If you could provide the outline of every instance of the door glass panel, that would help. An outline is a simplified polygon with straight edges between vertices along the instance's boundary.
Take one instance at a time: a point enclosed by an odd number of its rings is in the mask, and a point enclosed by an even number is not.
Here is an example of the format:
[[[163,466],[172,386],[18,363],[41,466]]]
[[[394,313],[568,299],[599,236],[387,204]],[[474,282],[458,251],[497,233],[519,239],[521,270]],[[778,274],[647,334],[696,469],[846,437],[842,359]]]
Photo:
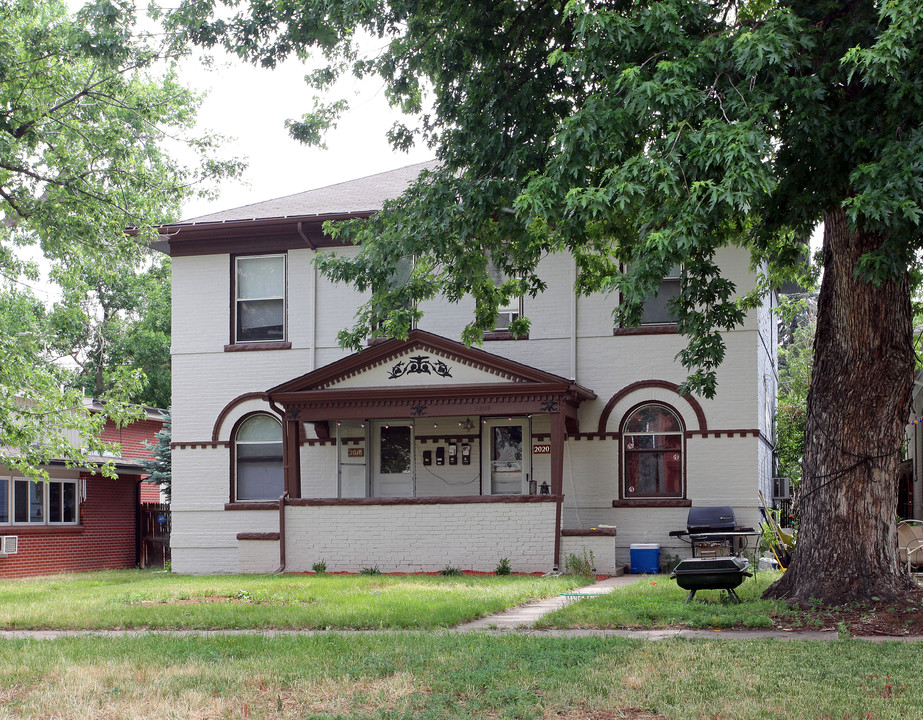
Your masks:
[[[523,485],[523,458],[522,454],[523,434],[523,429],[521,425],[496,426],[491,429],[491,493],[496,494],[521,494]]]
[[[411,469],[411,428],[407,426],[380,427],[380,473],[387,474],[409,473]]]

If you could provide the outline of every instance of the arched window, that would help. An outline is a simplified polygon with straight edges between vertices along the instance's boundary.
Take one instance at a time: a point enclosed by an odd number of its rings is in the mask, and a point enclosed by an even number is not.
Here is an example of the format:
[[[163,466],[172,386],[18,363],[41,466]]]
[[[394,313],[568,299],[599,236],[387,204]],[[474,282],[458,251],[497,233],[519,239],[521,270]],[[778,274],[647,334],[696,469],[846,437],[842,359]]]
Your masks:
[[[624,423],[622,432],[623,450],[623,498],[682,498],[684,494],[683,471],[683,426],[675,413],[665,406],[657,404],[647,404],[634,409]]]
[[[271,416],[259,413],[248,418],[239,426],[235,438],[236,472],[235,501],[243,501],[277,500],[283,491],[283,449],[281,424]]]

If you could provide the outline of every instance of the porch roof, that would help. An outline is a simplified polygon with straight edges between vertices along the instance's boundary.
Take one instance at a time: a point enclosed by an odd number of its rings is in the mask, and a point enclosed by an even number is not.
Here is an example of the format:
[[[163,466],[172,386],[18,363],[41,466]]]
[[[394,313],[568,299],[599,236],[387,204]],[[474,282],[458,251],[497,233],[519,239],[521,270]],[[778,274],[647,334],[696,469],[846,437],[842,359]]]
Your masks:
[[[576,409],[582,401],[597,397],[592,391],[560,376],[420,330],[412,330],[406,340],[388,340],[270,389],[267,393],[272,404],[283,407],[286,419],[313,422],[335,419],[436,417],[441,416],[562,413],[575,425]]]

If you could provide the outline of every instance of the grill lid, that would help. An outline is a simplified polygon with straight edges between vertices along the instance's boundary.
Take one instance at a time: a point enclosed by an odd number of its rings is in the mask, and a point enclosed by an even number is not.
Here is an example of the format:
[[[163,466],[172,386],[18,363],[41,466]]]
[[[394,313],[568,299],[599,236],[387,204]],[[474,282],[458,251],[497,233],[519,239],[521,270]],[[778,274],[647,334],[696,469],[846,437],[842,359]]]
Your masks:
[[[687,517],[687,533],[715,532],[735,531],[737,525],[734,510],[729,506],[709,506],[705,507],[691,507]]]

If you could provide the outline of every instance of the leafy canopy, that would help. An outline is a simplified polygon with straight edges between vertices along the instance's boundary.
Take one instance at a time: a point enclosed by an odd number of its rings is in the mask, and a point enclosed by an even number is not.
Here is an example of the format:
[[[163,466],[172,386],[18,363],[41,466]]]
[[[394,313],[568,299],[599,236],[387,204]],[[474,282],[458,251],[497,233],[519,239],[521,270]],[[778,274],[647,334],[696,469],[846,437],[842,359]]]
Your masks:
[[[417,302],[441,295],[453,302],[470,293],[476,300],[475,316],[462,337],[475,343],[492,324],[498,303],[515,294],[534,295],[545,287],[535,268],[547,254],[567,252],[577,258],[577,293],[621,291],[616,322],[637,324],[642,304],[673,265],[684,265],[682,289],[672,308],[689,343],[679,356],[689,372],[686,388],[711,396],[725,347],[720,331],[738,325],[763,288],[744,298],[714,261],[719,248],[737,244],[752,250],[754,267],[768,269],[767,284],[790,279],[803,268],[803,247],[825,211],[845,211],[854,227],[880,235],[881,246],[864,257],[859,271],[873,283],[906,271],[921,246],[920,221],[923,208],[923,78],[923,6],[915,0],[705,2],[694,0],[548,2],[511,0],[483,3],[408,0],[348,2],[255,2],[219,17],[215,6],[236,4],[185,0],[170,19],[194,41],[207,46],[221,43],[248,60],[270,67],[286,56],[320,51],[330,61],[327,69],[308,77],[320,93],[342,72],[381,76],[391,101],[413,116],[416,123],[394,126],[390,137],[397,147],[425,141],[442,164],[370,221],[340,224],[331,231],[363,246],[356,258],[323,257],[326,274],[372,292],[343,342],[356,347],[371,333],[404,334],[418,315]],[[292,131],[300,139],[316,139],[344,105],[317,105]],[[384,43],[378,55],[364,56],[358,39],[363,32]],[[408,255],[416,260],[408,281],[394,282],[396,266]],[[485,271],[491,261],[514,281],[496,288]],[[522,318],[512,330],[525,332],[529,322]]]
[[[198,99],[177,82],[174,62],[179,56],[163,36],[138,32],[134,4],[125,0],[93,0],[73,16],[61,0],[11,0],[0,4],[0,329],[0,463],[31,477],[47,476],[41,466],[58,457],[80,465],[103,449],[95,437],[106,417],[82,411],[83,395],[73,369],[59,362],[76,340],[65,332],[88,322],[87,308],[74,300],[78,289],[114,268],[139,267],[144,249],[124,229],[133,225],[144,240],[155,226],[175,218],[181,202],[202,182],[237,173],[240,164],[216,159],[217,137],[191,134]],[[23,260],[22,250],[34,251],[65,268],[83,268],[83,275],[60,270],[58,280],[66,280],[65,299],[56,311],[47,311],[20,282],[37,278],[36,266]],[[124,362],[125,370],[107,381],[102,397],[109,415],[121,422],[130,416],[125,402],[135,397],[143,376]],[[175,158],[184,146],[200,159],[193,171]]]

